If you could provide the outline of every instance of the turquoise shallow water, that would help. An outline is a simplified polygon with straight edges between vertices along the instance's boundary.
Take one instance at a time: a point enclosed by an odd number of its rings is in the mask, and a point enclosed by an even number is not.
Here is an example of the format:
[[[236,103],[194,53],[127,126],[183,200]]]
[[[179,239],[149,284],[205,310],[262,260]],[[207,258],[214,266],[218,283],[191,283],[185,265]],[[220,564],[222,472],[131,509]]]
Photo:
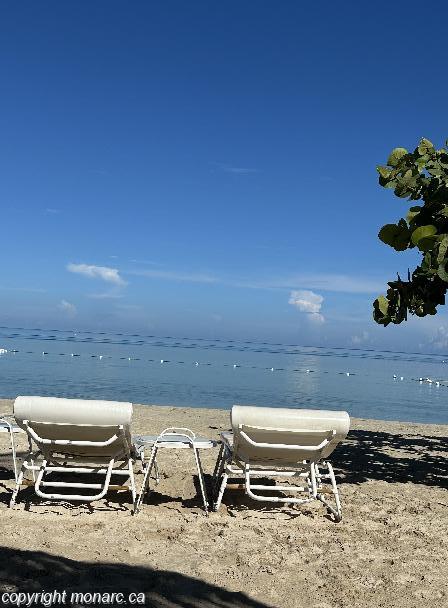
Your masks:
[[[448,424],[448,356],[355,349],[322,348],[248,341],[233,341],[86,332],[64,332],[56,330],[0,328],[0,347],[9,351],[0,355],[0,397],[13,398],[19,394],[28,394],[105,399],[127,400],[137,403],[151,403],[187,406],[229,408],[234,403],[347,410],[352,416],[383,419]]]

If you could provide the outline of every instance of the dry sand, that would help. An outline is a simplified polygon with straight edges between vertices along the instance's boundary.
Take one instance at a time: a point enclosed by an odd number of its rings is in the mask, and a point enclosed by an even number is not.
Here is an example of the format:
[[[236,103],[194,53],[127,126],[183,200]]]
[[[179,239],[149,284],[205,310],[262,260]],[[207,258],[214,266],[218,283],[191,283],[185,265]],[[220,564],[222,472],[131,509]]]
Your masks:
[[[375,421],[354,419],[349,437],[333,454],[343,503],[343,521],[336,525],[326,515],[324,507],[318,503],[294,508],[274,508],[250,501],[241,491],[227,491],[221,511],[205,518],[198,495],[193,456],[189,451],[164,451],[159,458],[163,479],[138,516],[132,516],[129,495],[124,493],[90,505],[43,503],[27,488],[12,511],[7,506],[13,482],[6,435],[0,435],[0,590],[30,591],[53,590],[145,592],[146,606],[220,608],[300,608],[375,607],[408,608],[436,605],[448,607],[448,503],[447,480],[448,426]],[[133,431],[155,433],[172,424],[190,427],[201,434],[217,438],[229,425],[229,412],[224,410],[136,406]],[[217,450],[203,451],[205,473],[212,473]],[[0,411],[11,408],[11,401],[0,401]],[[27,446],[21,437],[21,450]]]

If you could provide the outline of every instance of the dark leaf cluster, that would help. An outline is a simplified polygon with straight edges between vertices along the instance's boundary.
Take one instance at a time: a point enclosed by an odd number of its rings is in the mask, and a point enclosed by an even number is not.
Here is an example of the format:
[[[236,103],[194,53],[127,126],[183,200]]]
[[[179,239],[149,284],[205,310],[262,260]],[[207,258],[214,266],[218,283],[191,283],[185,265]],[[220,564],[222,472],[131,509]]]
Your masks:
[[[445,295],[448,288],[448,152],[446,148],[436,150],[430,140],[422,139],[415,151],[409,152],[403,148],[395,148],[388,158],[387,165],[377,167],[380,185],[394,190],[396,196],[413,201],[421,201],[421,204],[411,206],[405,218],[401,218],[396,224],[387,224],[382,227],[378,235],[381,241],[399,251],[417,248],[421,254],[421,263],[412,273],[408,272],[407,280],[403,280],[398,276],[397,280],[389,282],[386,295],[378,296],[373,305],[373,316],[375,321],[386,326],[390,323],[398,324],[407,319],[408,313],[422,317],[436,314],[438,305],[445,303]]]

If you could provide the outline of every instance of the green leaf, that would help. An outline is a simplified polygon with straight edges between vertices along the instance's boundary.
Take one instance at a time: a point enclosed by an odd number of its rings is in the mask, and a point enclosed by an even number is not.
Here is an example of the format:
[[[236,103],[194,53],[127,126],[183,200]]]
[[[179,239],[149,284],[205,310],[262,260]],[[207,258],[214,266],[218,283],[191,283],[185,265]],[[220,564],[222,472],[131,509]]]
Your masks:
[[[428,236],[430,237],[425,237],[420,239],[417,244],[418,249],[423,252],[425,252],[433,250],[438,238],[437,236]]]
[[[403,148],[395,148],[390,155],[388,159],[387,163],[389,166],[396,167],[399,163],[400,159],[407,154],[409,154],[407,150]]]
[[[446,263],[447,254],[448,246],[448,235],[445,235],[440,243],[437,256],[437,261],[440,265],[444,262]]]
[[[386,316],[388,312],[389,303],[386,297],[382,295],[377,298],[376,303],[377,301],[378,308],[384,316]]]
[[[420,240],[427,237],[431,236],[437,233],[436,227],[432,225],[428,225],[424,226],[421,226],[412,232],[411,240],[414,245],[417,245]]]
[[[381,175],[380,176],[386,179],[389,178],[392,172],[391,170],[383,166],[378,166],[377,168],[377,172]]]
[[[418,206],[414,206],[410,208],[406,218],[409,225],[417,215],[418,216],[422,208],[423,207]]]
[[[437,271],[438,276],[444,281],[448,283],[448,274],[446,270],[446,264],[445,262],[441,264],[440,264]]]
[[[393,179],[387,182],[388,183],[383,183],[382,180],[383,179],[380,175],[380,185],[382,185],[387,188],[391,189],[395,189],[395,188],[397,185],[397,180],[395,179]]]
[[[433,152],[434,148],[433,143],[428,140],[429,139],[422,138],[420,141],[418,148],[418,152],[422,155],[425,154],[428,150]]]
[[[381,241],[399,251],[405,251],[408,247],[411,233],[404,219],[402,219],[396,224],[387,224],[381,228],[378,236]]]

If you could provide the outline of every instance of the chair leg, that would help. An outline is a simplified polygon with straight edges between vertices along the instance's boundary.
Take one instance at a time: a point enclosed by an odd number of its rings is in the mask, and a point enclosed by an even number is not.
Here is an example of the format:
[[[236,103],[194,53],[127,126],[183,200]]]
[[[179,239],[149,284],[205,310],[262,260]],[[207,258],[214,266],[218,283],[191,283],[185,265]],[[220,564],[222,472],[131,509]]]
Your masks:
[[[17,483],[18,475],[17,466],[16,453],[14,437],[14,435],[11,425],[9,428],[10,439],[11,443],[11,447],[13,459],[14,472],[15,480]]]
[[[214,481],[215,480],[222,461],[224,450],[224,444],[221,444],[217,460],[216,461],[212,477]]]
[[[206,493],[204,477],[201,463],[199,454],[197,449],[193,445],[193,449],[197,468],[198,472],[201,491],[203,500],[204,508],[206,514],[208,517],[208,501]]]
[[[154,465],[155,483],[157,486],[160,482],[160,476],[158,463],[157,458],[155,458]]]
[[[212,478],[212,493],[213,501],[216,497],[218,492],[219,482],[223,473],[225,465],[226,460],[225,455],[225,449],[222,443],[219,453],[215,466]]]
[[[222,500],[225,489],[227,485],[228,477],[228,473],[224,472],[221,483],[219,492],[213,507],[214,511],[218,511],[221,505]]]
[[[135,505],[136,499],[136,491],[134,473],[133,466],[133,462],[130,458],[128,461],[128,465],[129,475],[131,487],[132,499],[133,505]]]
[[[11,508],[15,505],[18,493],[23,480],[24,474],[24,473],[26,469],[25,465],[26,461],[22,464],[20,472],[17,478],[15,487],[13,491],[9,505],[10,509]]]
[[[335,507],[330,504],[318,490],[316,498],[324,504],[334,517],[336,522],[340,522],[342,519],[342,510],[339,493],[334,473],[333,468],[330,462],[326,461],[321,464],[328,469],[328,474],[324,475],[320,473],[319,468],[317,464],[314,465],[318,482],[319,484],[323,478],[329,479],[332,487],[331,492],[333,494],[335,502]]]

